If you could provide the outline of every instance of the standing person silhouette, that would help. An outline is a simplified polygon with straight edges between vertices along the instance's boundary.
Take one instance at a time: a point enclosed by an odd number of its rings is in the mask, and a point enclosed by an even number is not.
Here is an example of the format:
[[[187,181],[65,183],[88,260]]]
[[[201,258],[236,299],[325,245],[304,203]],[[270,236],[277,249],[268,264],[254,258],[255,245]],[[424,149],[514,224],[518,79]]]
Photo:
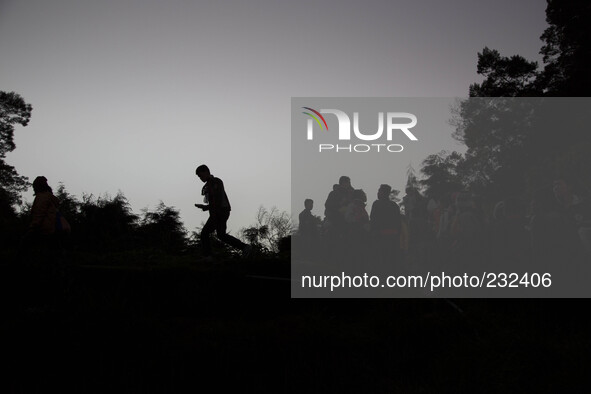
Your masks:
[[[317,238],[320,224],[320,219],[312,214],[313,204],[314,203],[312,199],[305,199],[304,204],[305,208],[299,215],[299,224],[298,231],[299,235],[304,237],[308,239],[313,239]]]
[[[54,195],[45,176],[37,176],[33,183],[33,188],[35,197],[31,210],[31,220],[29,228],[22,240],[19,250],[19,258],[22,264],[18,269],[20,273],[18,288],[22,295],[16,298],[23,300],[30,306],[46,306],[57,301],[62,290],[60,281],[61,277],[61,259],[63,251],[62,240],[71,229],[68,223],[59,211],[59,199]]]
[[[35,246],[40,246],[47,252],[51,251],[54,253],[61,251],[61,241],[65,233],[69,233],[71,229],[69,224],[61,214],[59,210],[59,201],[57,197],[53,195],[53,191],[47,182],[47,178],[43,176],[37,176],[33,183],[33,187],[35,198],[31,210],[31,221],[28,232],[26,233],[21,246],[21,253]]]
[[[370,223],[375,249],[376,257],[379,263],[386,266],[399,263],[400,257],[400,238],[402,230],[402,223],[399,205],[390,199],[392,189],[390,185],[383,184],[378,188],[377,199],[372,206],[370,216]]]
[[[195,204],[195,206],[205,211],[209,211],[209,217],[201,232],[201,240],[203,253],[207,261],[212,261],[210,234],[215,230],[219,239],[233,247],[242,251],[246,255],[250,254],[251,246],[226,233],[227,227],[227,221],[230,215],[231,208],[229,200],[226,194],[222,180],[213,176],[206,165],[199,165],[196,170],[196,174],[205,184],[202,189],[205,204]]]

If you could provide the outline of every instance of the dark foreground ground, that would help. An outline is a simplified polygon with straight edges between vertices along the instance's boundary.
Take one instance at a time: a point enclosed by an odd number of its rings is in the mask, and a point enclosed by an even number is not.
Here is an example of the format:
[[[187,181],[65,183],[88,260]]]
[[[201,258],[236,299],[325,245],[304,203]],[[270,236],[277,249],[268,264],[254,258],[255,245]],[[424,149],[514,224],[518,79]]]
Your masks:
[[[591,360],[591,324],[588,316],[590,303],[583,300],[292,300],[288,281],[261,279],[256,275],[289,276],[288,261],[226,263],[218,266],[184,266],[152,268],[68,266],[58,286],[18,282],[7,265],[1,272],[2,318],[0,322],[0,344],[2,359],[0,393],[45,393],[49,392],[106,393],[212,392],[212,388],[219,392],[337,392],[417,393],[504,392],[588,392]]]

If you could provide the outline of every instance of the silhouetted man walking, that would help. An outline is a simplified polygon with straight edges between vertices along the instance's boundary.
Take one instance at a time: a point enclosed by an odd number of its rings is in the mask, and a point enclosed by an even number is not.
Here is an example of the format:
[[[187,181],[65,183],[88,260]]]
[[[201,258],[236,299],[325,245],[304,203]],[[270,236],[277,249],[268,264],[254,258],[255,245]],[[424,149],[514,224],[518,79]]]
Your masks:
[[[230,215],[231,206],[228,198],[226,194],[222,180],[213,176],[206,165],[200,165],[196,170],[196,174],[205,184],[202,189],[205,204],[195,204],[195,206],[205,211],[209,211],[209,217],[201,232],[201,241],[204,255],[208,259],[212,260],[211,251],[211,247],[210,234],[215,230],[219,239],[233,247],[248,254],[250,247],[236,238],[226,233],[227,225],[227,221]]]

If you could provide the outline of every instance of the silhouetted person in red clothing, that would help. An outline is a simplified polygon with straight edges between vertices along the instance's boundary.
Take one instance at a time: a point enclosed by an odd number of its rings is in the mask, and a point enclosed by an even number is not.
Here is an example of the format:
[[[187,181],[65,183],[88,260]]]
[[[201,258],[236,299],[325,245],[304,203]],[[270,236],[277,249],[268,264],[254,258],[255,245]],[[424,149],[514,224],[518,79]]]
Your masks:
[[[233,247],[242,251],[246,254],[251,250],[249,246],[236,238],[226,233],[227,227],[227,221],[230,215],[231,208],[229,200],[226,194],[222,180],[213,176],[206,165],[200,165],[196,170],[196,174],[205,184],[202,189],[205,204],[195,204],[195,206],[205,211],[209,211],[209,217],[201,232],[201,241],[204,255],[209,259],[212,259],[211,252],[211,247],[210,234],[215,230],[219,239]]]
[[[49,255],[61,249],[61,238],[64,234],[70,232],[70,227],[68,223],[61,215],[59,208],[59,202],[58,198],[54,196],[52,190],[44,176],[37,176],[33,182],[33,186],[35,197],[31,210],[31,222],[29,228],[22,241],[20,253],[26,253],[36,247],[41,247],[44,255]]]
[[[35,305],[37,306],[55,302],[58,298],[60,293],[60,284],[61,260],[63,252],[62,240],[65,235],[70,232],[70,227],[67,221],[60,215],[58,198],[54,196],[52,190],[44,176],[37,176],[33,183],[35,198],[31,210],[31,222],[27,232],[22,239],[19,251],[19,260],[21,264],[18,268],[19,276],[19,288],[22,294],[19,298],[29,306]]]

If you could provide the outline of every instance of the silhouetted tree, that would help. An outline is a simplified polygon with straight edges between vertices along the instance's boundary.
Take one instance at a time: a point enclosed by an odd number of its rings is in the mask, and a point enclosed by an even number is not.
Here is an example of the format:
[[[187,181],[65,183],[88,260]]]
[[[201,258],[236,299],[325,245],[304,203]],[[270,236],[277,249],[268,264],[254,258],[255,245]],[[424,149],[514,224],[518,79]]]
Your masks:
[[[549,0],[546,11],[546,19],[549,25],[541,37],[544,42],[540,52],[543,56],[544,68],[540,73],[537,69],[537,63],[528,61],[520,55],[504,57],[497,51],[485,47],[478,55],[477,72],[485,77],[484,82],[472,84],[469,91],[471,97],[496,97],[492,99],[472,100],[465,101],[458,106],[454,137],[465,144],[468,149],[458,171],[462,175],[464,183],[472,190],[492,195],[525,190],[524,186],[532,190],[546,183],[559,174],[576,172],[575,178],[584,179],[584,172],[579,170],[584,165],[589,147],[587,134],[583,125],[589,123],[583,110],[562,116],[567,118],[580,117],[566,126],[563,119],[555,119],[552,103],[508,102],[501,97],[554,96],[589,96],[591,77],[588,72],[588,60],[591,56],[591,44],[588,38],[591,32],[591,3],[582,1],[561,1]],[[559,139],[554,131],[560,130]],[[565,170],[565,162],[570,163]]]
[[[137,239],[135,235],[135,231],[137,227],[138,216],[133,213],[128,201],[121,191],[114,198],[107,195],[95,199],[92,195],[83,195],[82,203],[80,205],[80,229],[81,237],[84,241],[86,248],[96,251],[107,251],[129,249],[136,243]]]
[[[459,168],[463,160],[462,154],[455,152],[440,151],[439,153],[430,155],[423,161],[421,171],[423,178],[420,182],[424,189],[425,197],[438,199],[450,193],[463,189],[462,180],[459,172]]]
[[[16,147],[14,141],[14,131],[15,125],[27,126],[31,116],[32,106],[26,103],[22,97],[16,93],[12,92],[9,93],[0,91],[0,203],[3,206],[2,211],[7,210],[6,205],[12,206],[21,203],[21,193],[27,190],[29,186],[28,182],[28,178],[19,175],[14,167],[9,165],[4,161],[7,153],[13,151]]]
[[[63,183],[59,183],[58,189],[55,194],[60,202],[59,208],[61,213],[68,221],[72,226],[76,226],[80,221],[80,215],[81,213],[80,208],[81,204],[79,200],[73,195],[69,193]]]
[[[240,237],[250,243],[274,253],[279,253],[279,240],[290,235],[296,230],[289,214],[284,211],[280,211],[274,206],[270,211],[261,206],[257,212],[256,223],[251,226],[240,230]]]
[[[192,231],[188,234],[186,243],[188,248],[194,250],[200,250],[201,248],[201,241],[200,237],[201,229],[205,223],[201,222],[201,227],[197,227],[196,229]]]
[[[547,0],[546,19],[549,25],[540,37],[544,43],[540,51],[543,56],[544,69],[539,72],[537,62],[529,61],[519,55],[504,57],[497,51],[486,47],[478,55],[477,72],[485,77],[484,82],[472,84],[469,89],[470,97],[515,97],[536,96],[587,97],[591,89],[591,76],[588,71],[591,57],[591,4],[587,1],[579,1]]]
[[[187,236],[186,231],[180,218],[180,212],[173,207],[168,207],[161,201],[153,212],[145,208],[142,212],[143,216],[140,222],[139,231],[145,246],[158,247],[167,252],[179,252],[185,249],[187,245]]]
[[[514,55],[510,57],[504,57],[496,50],[485,47],[482,52],[478,54],[477,73],[485,77],[484,82],[471,84],[469,88],[469,93],[470,97],[511,97],[538,96],[542,93],[536,82],[538,64],[534,61],[530,62],[520,55]]]
[[[544,31],[541,37],[545,44],[541,49],[545,65],[537,84],[544,90],[545,95],[568,97],[588,96],[591,89],[591,76],[589,72],[589,67],[591,55],[591,43],[589,39],[591,35],[591,3],[587,1],[568,1],[548,0],[546,11],[546,20],[550,26]]]
[[[488,194],[492,191],[503,194],[508,189],[522,188],[524,175],[527,166],[524,162],[523,150],[527,147],[532,130],[527,122],[531,115],[531,110],[526,103],[521,103],[525,108],[517,106],[515,101],[502,100],[502,97],[520,97],[539,96],[543,93],[538,81],[537,62],[527,60],[519,55],[504,57],[496,50],[486,47],[478,54],[477,73],[485,77],[483,82],[470,85],[469,94],[472,99],[458,103],[452,123],[457,127],[453,137],[466,145],[468,149],[463,160],[458,161],[457,172],[461,175],[463,183],[471,190]],[[484,99],[489,96],[494,99]],[[481,96],[483,99],[474,99]]]
[[[531,124],[536,115],[536,103],[532,101],[518,101],[500,97],[495,98],[473,98],[459,103],[452,121],[456,128],[453,137],[465,144],[468,149],[464,155],[464,159],[458,162],[458,172],[462,178],[462,183],[473,191],[487,194],[504,193],[508,190],[521,189],[524,182],[523,177],[526,170],[534,163],[531,150],[542,149],[536,141],[540,141],[541,133],[535,133],[535,128]]]
[[[410,163],[407,169],[407,178],[406,189],[412,188],[410,189],[420,190],[421,186],[421,185],[416,175],[416,172]]]

